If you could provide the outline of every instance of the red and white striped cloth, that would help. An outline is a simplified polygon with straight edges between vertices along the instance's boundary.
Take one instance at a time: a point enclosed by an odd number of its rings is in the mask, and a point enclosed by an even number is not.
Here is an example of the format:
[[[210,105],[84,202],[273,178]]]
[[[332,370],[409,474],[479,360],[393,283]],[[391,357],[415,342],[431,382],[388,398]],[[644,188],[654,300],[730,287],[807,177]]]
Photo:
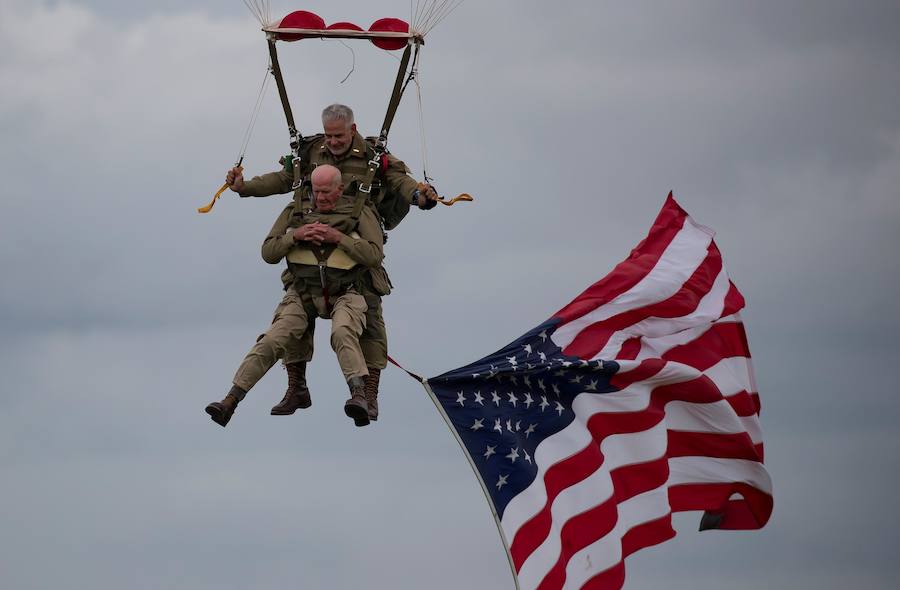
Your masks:
[[[766,525],[773,506],[771,481],[763,463],[763,442],[758,418],[760,406],[745,333],[738,311],[744,306],[743,298],[727,276],[711,230],[695,222],[669,195],[649,234],[624,262],[555,315],[561,322],[551,337],[565,354],[591,360],[615,360],[621,367],[610,382],[620,391],[599,395],[585,392],[574,399],[575,421],[538,444],[534,457],[538,477],[506,506],[500,521],[522,589],[620,589],[625,582],[624,558],[636,551],[672,538],[671,513],[685,511],[705,511],[704,528],[755,529]]]

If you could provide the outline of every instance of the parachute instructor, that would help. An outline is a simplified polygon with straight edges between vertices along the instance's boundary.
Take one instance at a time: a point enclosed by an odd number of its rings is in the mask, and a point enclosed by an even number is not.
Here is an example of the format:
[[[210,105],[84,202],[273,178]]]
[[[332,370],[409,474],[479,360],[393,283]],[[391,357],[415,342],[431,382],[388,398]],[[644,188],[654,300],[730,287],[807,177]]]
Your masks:
[[[333,104],[324,109],[322,113],[323,134],[310,137],[305,147],[302,176],[306,176],[314,168],[323,164],[329,164],[341,170],[343,184],[348,188],[358,190],[364,181],[373,148],[357,130],[352,110],[345,105]],[[418,182],[409,175],[409,170],[403,162],[388,153],[381,164],[380,177],[373,185],[371,200],[389,231],[397,226],[413,203],[421,209],[430,209],[437,205],[438,195],[431,185],[425,185],[425,190],[421,190]],[[241,168],[233,168],[226,173],[226,181],[230,189],[243,197],[263,197],[291,192],[294,184],[294,176],[290,159],[284,157],[282,170],[255,177],[248,181],[244,180]],[[294,193],[301,193],[302,187]]]

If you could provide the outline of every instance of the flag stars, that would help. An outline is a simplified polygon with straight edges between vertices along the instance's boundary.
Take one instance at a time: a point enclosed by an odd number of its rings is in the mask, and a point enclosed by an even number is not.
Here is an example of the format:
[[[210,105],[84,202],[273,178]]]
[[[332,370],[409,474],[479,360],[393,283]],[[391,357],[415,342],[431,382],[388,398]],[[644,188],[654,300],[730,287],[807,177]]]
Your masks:
[[[536,424],[530,424],[525,431],[525,435],[526,439],[529,438],[530,434],[531,434],[535,432]]]
[[[542,395],[541,397],[541,401],[540,406],[542,412],[550,405],[546,398],[547,397]]]
[[[508,394],[509,398],[509,402],[514,408],[517,407],[518,398],[514,395],[515,394],[511,392]]]
[[[564,407],[559,401],[555,402],[555,409],[558,413],[560,417],[565,408]]]
[[[583,376],[581,375],[577,375],[569,380],[571,383],[580,384],[583,378]]]
[[[546,391],[546,386],[543,380],[544,379],[539,379],[538,382],[538,386],[542,391]]]
[[[519,457],[518,447],[514,448],[513,448],[509,454],[505,456],[507,458],[514,464]]]
[[[544,330],[538,335],[541,339],[543,343],[544,342],[547,340],[548,336],[547,332],[548,331]]]
[[[555,396],[559,397],[561,393],[559,388],[556,384],[552,384],[552,389]]]
[[[524,456],[524,460],[530,464],[532,464],[532,459],[528,453],[526,453],[528,452],[523,450]]]
[[[517,420],[515,424],[515,431],[518,432],[520,431],[521,421],[519,420]]]
[[[487,459],[491,456],[495,454],[496,454],[496,446],[492,446],[488,445],[483,455],[485,459]]]
[[[458,396],[456,401],[460,406],[464,406],[465,397],[463,391],[458,391]]]
[[[518,364],[518,362],[515,356],[510,356],[512,357],[506,357],[508,362],[514,367]]]
[[[531,406],[534,402],[534,401],[530,393],[526,393],[525,397],[524,402],[526,409],[530,409],[530,404]]]
[[[476,431],[484,427],[483,423],[484,419],[480,419],[476,419],[470,428],[472,431]]]
[[[522,347],[527,355],[531,355],[532,353],[532,348],[530,344],[527,344]]]
[[[498,480],[496,484],[496,486],[498,490],[502,488],[503,486],[508,484],[507,483],[508,475],[500,475]]]
[[[499,407],[501,399],[500,398],[496,390],[491,392],[491,395],[492,401],[495,405],[495,406]]]
[[[540,359],[542,362],[546,362],[547,360],[546,354],[542,352],[539,352],[538,355]]]
[[[508,432],[514,432],[511,419],[506,421],[506,427]]]
[[[598,391],[598,381],[596,380],[591,380],[585,387],[586,392],[587,391]]]
[[[525,385],[526,386],[530,388],[531,386],[531,381],[530,379],[527,375],[523,377],[523,381]]]
[[[514,375],[510,375],[509,378],[510,382],[515,385],[518,385],[518,380],[516,376]]]
[[[474,403],[477,403],[482,406],[484,405],[484,402],[482,394],[478,390],[474,395]]]
[[[557,370],[554,374],[555,377],[557,377],[561,378],[566,376],[566,374],[564,370]]]
[[[502,431],[501,419],[497,418],[494,425],[493,430],[495,430],[502,434],[503,430]]]

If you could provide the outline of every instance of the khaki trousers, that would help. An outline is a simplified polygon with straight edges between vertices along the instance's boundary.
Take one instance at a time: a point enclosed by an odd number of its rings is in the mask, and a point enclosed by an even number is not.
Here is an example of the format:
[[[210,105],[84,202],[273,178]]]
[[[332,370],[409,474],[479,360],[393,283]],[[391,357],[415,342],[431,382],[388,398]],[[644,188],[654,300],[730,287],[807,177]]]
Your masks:
[[[290,286],[276,308],[270,329],[260,337],[241,363],[233,379],[233,384],[248,392],[280,358],[285,358],[289,346],[301,341],[310,326],[310,318],[315,316],[314,310],[307,312],[298,293]],[[333,301],[331,344],[337,355],[339,364],[346,379],[368,376],[368,372],[359,342],[359,338],[365,328],[367,307],[365,298],[351,290]]]
[[[367,306],[365,328],[359,339],[359,343],[368,368],[384,369],[387,365],[388,344],[385,323],[383,317],[381,297],[373,293],[366,293],[365,298]],[[306,332],[299,340],[288,343],[284,358],[284,363],[309,362],[313,356],[313,338],[315,326],[315,316],[310,316],[310,323]]]

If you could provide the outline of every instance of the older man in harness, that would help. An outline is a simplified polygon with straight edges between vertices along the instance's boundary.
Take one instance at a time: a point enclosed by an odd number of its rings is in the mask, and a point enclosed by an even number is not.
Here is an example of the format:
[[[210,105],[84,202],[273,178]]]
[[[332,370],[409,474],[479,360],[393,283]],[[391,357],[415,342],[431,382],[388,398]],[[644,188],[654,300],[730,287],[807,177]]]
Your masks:
[[[370,207],[357,211],[352,200],[340,200],[345,188],[339,168],[323,163],[310,174],[315,209],[305,210],[289,205],[277,219],[264,245],[264,254],[269,263],[287,258],[291,281],[269,328],[245,357],[235,375],[232,388],[222,401],[210,403],[205,410],[218,425],[226,426],[243,397],[287,351],[290,345],[299,341],[308,330],[315,316],[332,319],[331,343],[350,390],[350,397],[344,405],[345,412],[359,427],[369,423],[369,407],[365,391],[365,381],[370,373],[359,342],[366,325],[367,302],[361,292],[371,269],[380,267],[383,259],[383,233],[378,219]]]
[[[299,212],[311,207],[308,183],[300,182],[319,166],[328,165],[339,168],[348,198],[364,198],[365,209],[372,211],[385,229],[390,230],[397,226],[413,204],[424,210],[434,208],[439,197],[431,185],[420,185],[410,176],[404,163],[388,153],[381,155],[374,170],[371,163],[376,156],[372,141],[364,139],[357,129],[352,110],[345,105],[333,104],[322,111],[323,134],[307,138],[299,151],[299,164],[296,168],[290,156],[283,159],[284,169],[244,180],[241,168],[234,168],[227,173],[226,180],[231,189],[242,197],[262,197],[293,192],[295,205]],[[381,297],[390,293],[390,282],[384,269],[380,266],[372,270],[370,283],[362,286],[361,293],[367,301],[367,323],[360,342],[368,368],[366,388],[371,420],[378,418],[377,402],[380,373],[387,363],[387,334],[382,314]],[[292,414],[296,409],[309,407],[311,400],[305,377],[306,363],[312,359],[312,324],[301,340],[288,346],[283,358],[288,377],[288,387],[281,402],[271,409],[274,416]],[[286,289],[292,278],[286,273],[282,278]]]

